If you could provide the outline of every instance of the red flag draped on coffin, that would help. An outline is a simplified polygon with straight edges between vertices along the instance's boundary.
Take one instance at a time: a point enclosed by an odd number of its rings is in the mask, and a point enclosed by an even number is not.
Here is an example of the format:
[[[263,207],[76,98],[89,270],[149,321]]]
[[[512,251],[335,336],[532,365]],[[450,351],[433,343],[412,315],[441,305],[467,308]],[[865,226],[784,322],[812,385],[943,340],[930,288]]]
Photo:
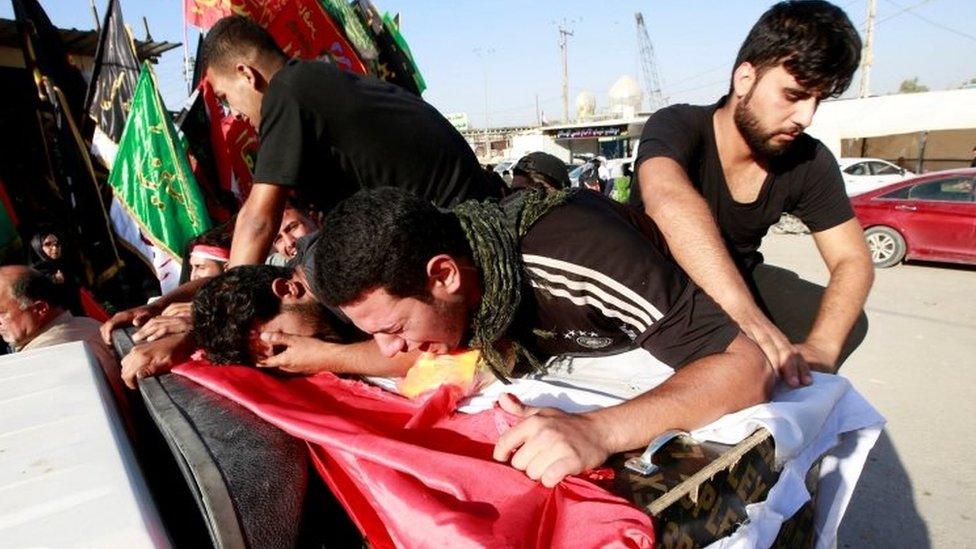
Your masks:
[[[277,378],[253,368],[228,366],[216,367],[204,362],[192,362],[173,370],[239,403],[290,434],[308,441],[320,472],[373,546],[530,547],[575,546],[653,547],[654,535],[649,517],[624,500],[581,478],[571,476],[550,490],[505,463],[496,462],[491,456],[496,439],[514,420],[499,409],[471,415],[453,413],[458,397],[445,385],[424,402],[410,400],[366,384],[328,374],[305,378]]]

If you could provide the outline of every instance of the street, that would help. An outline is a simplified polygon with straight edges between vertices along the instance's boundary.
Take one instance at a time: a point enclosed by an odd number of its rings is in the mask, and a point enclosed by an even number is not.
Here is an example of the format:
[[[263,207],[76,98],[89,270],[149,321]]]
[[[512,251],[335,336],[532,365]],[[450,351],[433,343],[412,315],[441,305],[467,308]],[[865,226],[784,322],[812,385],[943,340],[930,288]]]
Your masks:
[[[842,547],[976,547],[974,532],[976,514],[976,439],[970,430],[976,415],[976,399],[972,398],[976,382],[976,268],[916,262],[878,271],[866,308],[870,324],[866,339],[839,371],[887,418],[888,424],[868,460],[840,530],[838,545]],[[796,271],[801,278],[824,285],[828,276],[811,236],[769,234],[762,248],[767,263]]]

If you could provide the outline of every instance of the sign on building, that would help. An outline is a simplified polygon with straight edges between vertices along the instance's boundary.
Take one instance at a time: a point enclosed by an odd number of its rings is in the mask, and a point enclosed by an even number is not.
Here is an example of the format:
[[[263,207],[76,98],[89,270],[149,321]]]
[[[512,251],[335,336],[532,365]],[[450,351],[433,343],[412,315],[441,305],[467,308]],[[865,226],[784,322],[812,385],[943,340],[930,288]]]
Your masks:
[[[458,131],[465,131],[469,129],[470,125],[468,115],[467,113],[449,113],[444,116]]]

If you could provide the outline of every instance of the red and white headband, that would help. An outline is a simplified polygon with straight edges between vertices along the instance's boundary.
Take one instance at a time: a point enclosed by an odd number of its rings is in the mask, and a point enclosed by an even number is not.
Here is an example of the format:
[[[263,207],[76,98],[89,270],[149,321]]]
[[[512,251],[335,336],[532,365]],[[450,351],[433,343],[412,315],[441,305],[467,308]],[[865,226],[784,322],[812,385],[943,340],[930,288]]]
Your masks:
[[[229,250],[217,246],[197,245],[191,249],[191,257],[216,261],[219,262],[227,262],[229,259]]]

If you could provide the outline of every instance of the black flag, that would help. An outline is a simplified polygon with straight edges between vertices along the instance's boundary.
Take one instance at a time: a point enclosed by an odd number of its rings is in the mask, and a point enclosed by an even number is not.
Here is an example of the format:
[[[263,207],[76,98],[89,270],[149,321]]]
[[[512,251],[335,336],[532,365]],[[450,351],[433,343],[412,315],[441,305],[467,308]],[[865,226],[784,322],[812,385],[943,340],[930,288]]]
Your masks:
[[[85,284],[93,287],[113,276],[121,264],[105,206],[107,199],[106,191],[98,185],[89,153],[79,129],[83,115],[86,87],[82,75],[70,62],[58,32],[36,0],[12,0],[27,69],[32,75],[38,90],[36,108],[38,122],[44,142],[50,176],[59,195],[51,199],[57,202],[58,218],[49,220],[64,223],[70,246],[65,252],[77,252],[84,268],[79,275]]]
[[[83,109],[86,91],[86,84],[84,78],[77,68],[69,62],[67,53],[62,43],[58,32],[36,0],[12,0],[18,30],[23,40],[24,56],[27,69],[32,73],[42,100],[50,101],[50,90],[41,79],[45,77],[60,88],[67,100],[68,106],[73,114],[76,126],[81,127]]]
[[[104,17],[96,53],[94,68],[86,102],[86,112],[96,125],[92,139],[92,151],[110,170],[126,122],[135,86],[139,76],[140,67],[133,44],[125,28],[118,0],[110,0]]]

